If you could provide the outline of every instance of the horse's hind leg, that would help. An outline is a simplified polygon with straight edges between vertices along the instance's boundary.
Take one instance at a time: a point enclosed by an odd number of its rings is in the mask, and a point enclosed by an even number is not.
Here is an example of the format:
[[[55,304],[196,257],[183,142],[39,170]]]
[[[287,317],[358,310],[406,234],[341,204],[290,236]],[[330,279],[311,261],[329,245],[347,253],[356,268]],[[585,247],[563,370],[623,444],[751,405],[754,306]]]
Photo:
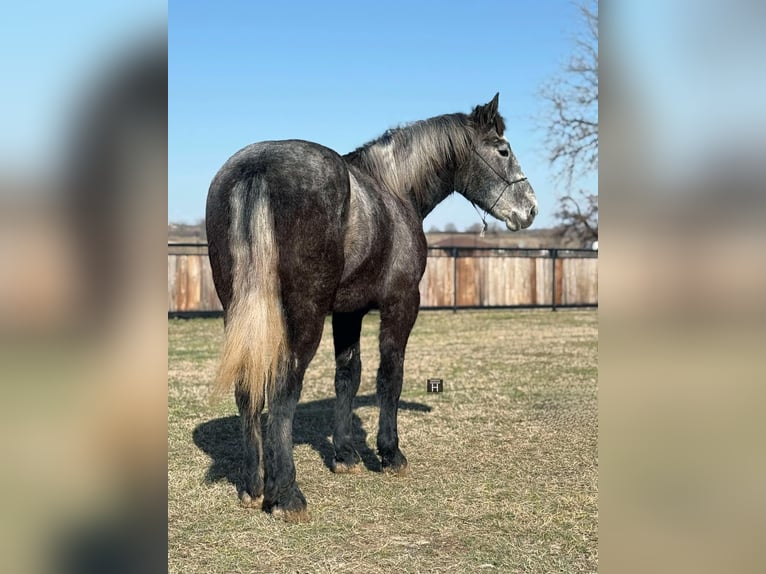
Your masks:
[[[416,290],[412,295],[381,306],[380,349],[380,364],[377,377],[377,393],[380,405],[379,426],[377,441],[378,452],[381,457],[384,472],[395,474],[405,474],[408,462],[399,447],[397,424],[398,404],[402,388],[405,349],[410,332],[417,316],[419,303],[419,294]]]
[[[263,499],[264,485],[262,475],[263,464],[262,459],[262,446],[260,416],[263,406],[263,402],[251,409],[250,404],[250,393],[237,386],[235,390],[235,396],[240,415],[243,434],[244,456],[244,466],[239,489],[239,496],[242,507],[261,508]]]
[[[269,401],[267,422],[264,444],[264,475],[265,479],[263,509],[276,515],[282,515],[286,520],[298,522],[306,520],[306,499],[296,483],[296,473],[293,456],[293,419],[302,388],[304,373],[315,353],[321,338],[324,322],[325,312],[315,316],[296,314],[307,318],[304,322],[288,321],[290,356],[289,364],[286,376],[277,384],[274,395]],[[295,306],[286,308],[294,310]]]
[[[263,509],[274,514],[283,514],[287,517],[299,521],[306,508],[306,499],[296,483],[296,474],[293,456],[292,431],[293,418],[301,390],[304,370],[291,369],[284,382],[270,400],[264,445],[264,461],[265,481]]]
[[[336,366],[335,383],[336,396],[335,409],[335,426],[333,436],[333,444],[335,453],[332,470],[337,473],[357,472],[360,456],[353,446],[352,425],[352,404],[359,387],[361,375],[360,340],[361,327],[364,311],[349,313],[334,313],[332,319]]]

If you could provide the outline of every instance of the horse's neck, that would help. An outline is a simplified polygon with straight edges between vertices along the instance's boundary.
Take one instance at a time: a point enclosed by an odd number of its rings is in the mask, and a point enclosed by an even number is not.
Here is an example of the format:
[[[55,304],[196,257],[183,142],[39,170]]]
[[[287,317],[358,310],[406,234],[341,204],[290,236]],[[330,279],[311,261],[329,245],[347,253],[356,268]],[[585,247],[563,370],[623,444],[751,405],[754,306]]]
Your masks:
[[[417,210],[419,215],[422,220],[440,203],[454,191],[453,177],[449,181],[439,182],[442,184],[434,189],[429,189],[424,193],[418,194],[418,197],[414,197],[414,191],[410,189],[410,197]]]
[[[408,140],[398,144],[407,146],[404,154],[388,141],[375,144],[370,148],[348,154],[345,158],[358,169],[363,172],[389,193],[410,202],[422,221],[429,213],[455,189],[459,161],[455,158],[461,155],[451,148],[452,144],[444,145],[440,142],[426,141],[414,142]]]
[[[430,162],[424,162],[421,166],[422,171],[410,173],[408,179],[401,177],[397,178],[399,189],[395,190],[396,194],[407,199],[411,202],[420,218],[422,220],[440,203],[454,191],[456,166],[441,166],[437,168]]]

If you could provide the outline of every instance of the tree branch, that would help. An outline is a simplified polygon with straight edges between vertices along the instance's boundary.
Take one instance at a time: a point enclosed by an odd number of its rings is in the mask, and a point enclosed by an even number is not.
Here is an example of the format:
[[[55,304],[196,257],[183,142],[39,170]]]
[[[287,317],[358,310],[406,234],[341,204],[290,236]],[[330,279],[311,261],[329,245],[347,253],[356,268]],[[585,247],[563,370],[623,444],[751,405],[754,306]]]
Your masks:
[[[564,239],[582,242],[598,239],[598,197],[596,193],[588,193],[580,189],[578,201],[571,192],[576,177],[589,173],[598,168],[598,146],[599,138],[598,115],[598,5],[596,0],[582,0],[578,7],[582,29],[573,41],[572,52],[568,61],[557,75],[541,88],[541,93],[546,105],[545,135],[544,139],[548,152],[548,159],[557,179],[564,182],[568,193],[560,198],[556,217],[560,220]]]

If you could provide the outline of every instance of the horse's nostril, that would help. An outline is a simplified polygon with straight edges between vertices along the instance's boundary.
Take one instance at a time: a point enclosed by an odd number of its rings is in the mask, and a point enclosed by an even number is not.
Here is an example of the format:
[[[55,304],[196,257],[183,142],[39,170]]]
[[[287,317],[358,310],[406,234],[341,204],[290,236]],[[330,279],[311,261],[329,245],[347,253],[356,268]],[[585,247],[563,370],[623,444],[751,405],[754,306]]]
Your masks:
[[[531,218],[535,217],[538,213],[538,209],[537,205],[533,205],[530,210],[530,218]]]

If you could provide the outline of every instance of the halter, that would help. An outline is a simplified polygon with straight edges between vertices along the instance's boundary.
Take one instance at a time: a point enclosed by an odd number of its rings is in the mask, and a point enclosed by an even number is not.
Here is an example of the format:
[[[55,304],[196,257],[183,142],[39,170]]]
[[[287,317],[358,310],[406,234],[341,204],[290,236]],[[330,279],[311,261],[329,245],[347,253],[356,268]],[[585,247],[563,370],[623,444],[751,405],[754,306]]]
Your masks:
[[[484,215],[482,216],[474,202],[469,199],[482,220],[483,224],[483,227],[479,237],[484,237],[487,226],[486,217],[490,211],[492,211],[505,192],[507,188],[517,183],[519,183],[528,179],[526,176],[512,181],[510,181],[501,174],[472,146],[471,149],[494,174],[506,184],[490,208],[486,211]]]

